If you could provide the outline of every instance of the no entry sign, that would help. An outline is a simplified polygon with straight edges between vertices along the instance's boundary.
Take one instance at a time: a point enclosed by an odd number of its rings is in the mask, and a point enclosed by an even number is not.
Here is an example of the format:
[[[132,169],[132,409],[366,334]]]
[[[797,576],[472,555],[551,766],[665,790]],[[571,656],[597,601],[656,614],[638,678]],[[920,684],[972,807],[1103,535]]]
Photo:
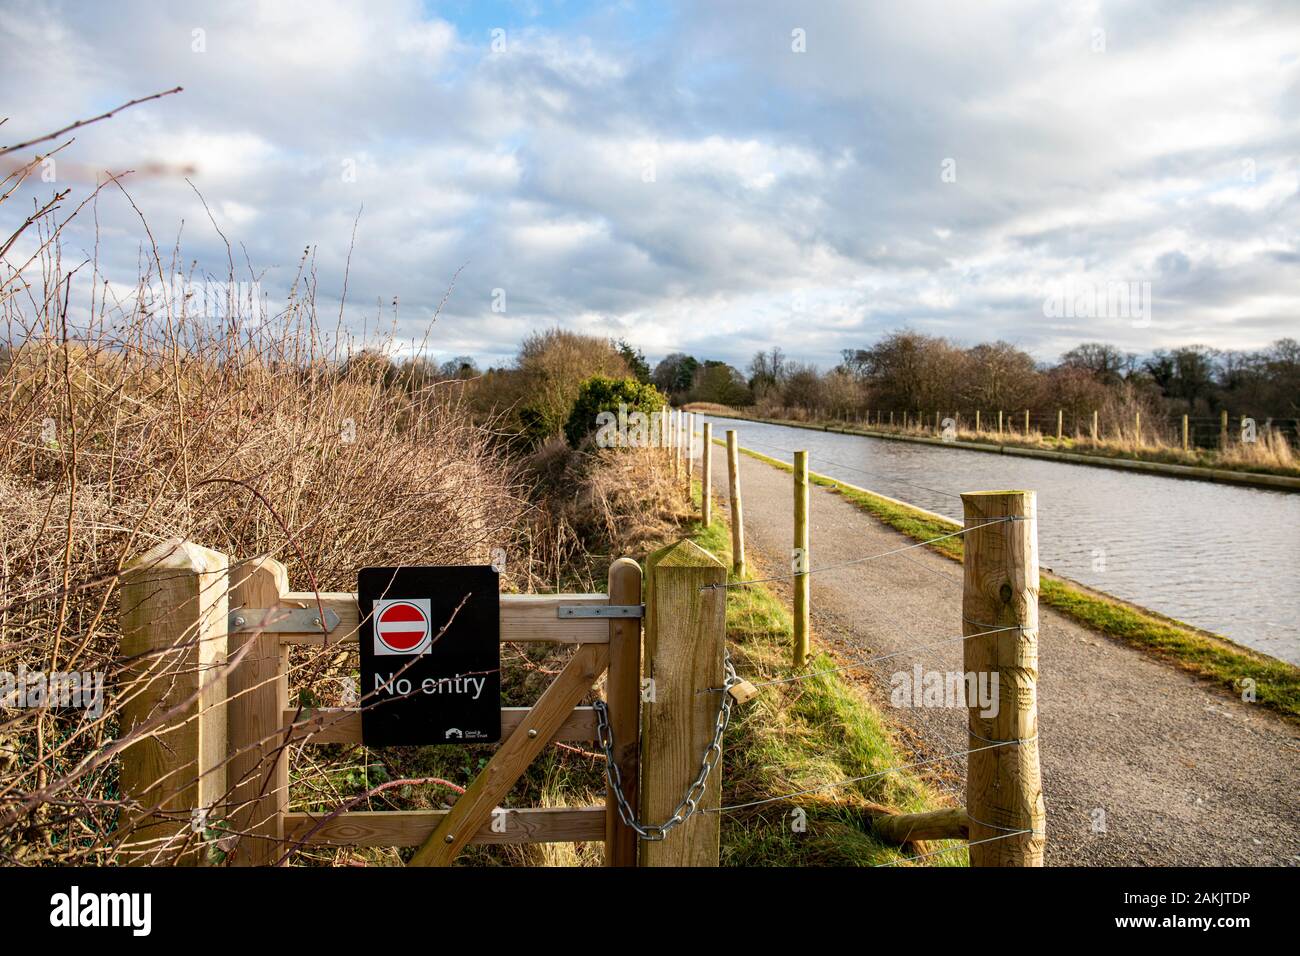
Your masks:
[[[500,738],[499,575],[487,565],[434,567],[361,569],[358,580],[358,601],[362,617],[360,630],[362,737],[367,746],[493,742]]]
[[[374,603],[375,634],[374,649],[376,656],[422,654],[430,650],[432,641],[431,601],[427,599],[405,600],[378,599]]]

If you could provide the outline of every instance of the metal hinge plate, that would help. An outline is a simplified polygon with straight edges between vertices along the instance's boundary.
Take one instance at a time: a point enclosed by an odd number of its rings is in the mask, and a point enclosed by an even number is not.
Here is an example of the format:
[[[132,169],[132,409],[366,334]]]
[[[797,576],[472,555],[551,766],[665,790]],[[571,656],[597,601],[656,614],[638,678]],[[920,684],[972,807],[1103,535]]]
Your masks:
[[[557,605],[557,616],[562,619],[571,618],[642,618],[644,611],[644,605]]]
[[[269,609],[245,608],[229,612],[228,621],[229,633],[235,633],[260,630],[266,633],[320,633],[322,629],[319,609],[313,608],[301,609],[283,608]],[[338,626],[340,619],[336,611],[325,609],[325,632],[332,631]]]

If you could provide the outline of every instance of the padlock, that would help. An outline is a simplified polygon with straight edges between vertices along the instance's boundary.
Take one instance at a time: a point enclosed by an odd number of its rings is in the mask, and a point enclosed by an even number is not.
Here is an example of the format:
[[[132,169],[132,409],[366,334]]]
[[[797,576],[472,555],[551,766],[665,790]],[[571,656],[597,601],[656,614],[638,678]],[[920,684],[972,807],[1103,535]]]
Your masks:
[[[734,684],[729,688],[728,692],[736,703],[740,704],[744,704],[758,695],[759,691],[757,687],[747,680],[741,679],[738,683]]]

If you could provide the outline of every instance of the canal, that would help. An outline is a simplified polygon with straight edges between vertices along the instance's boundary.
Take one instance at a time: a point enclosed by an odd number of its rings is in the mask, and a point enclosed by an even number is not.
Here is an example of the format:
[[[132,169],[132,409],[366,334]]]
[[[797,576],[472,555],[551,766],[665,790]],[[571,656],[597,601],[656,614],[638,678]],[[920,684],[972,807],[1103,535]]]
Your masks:
[[[1295,587],[1300,566],[1300,493],[1241,487],[1044,460],[703,416],[720,438],[728,427],[737,429],[741,445],[789,463],[793,449],[808,450],[811,470],[962,520],[961,491],[1006,488],[1034,489],[1037,493],[1041,566],[1113,595],[1220,634],[1281,659],[1300,664],[1300,594]]]

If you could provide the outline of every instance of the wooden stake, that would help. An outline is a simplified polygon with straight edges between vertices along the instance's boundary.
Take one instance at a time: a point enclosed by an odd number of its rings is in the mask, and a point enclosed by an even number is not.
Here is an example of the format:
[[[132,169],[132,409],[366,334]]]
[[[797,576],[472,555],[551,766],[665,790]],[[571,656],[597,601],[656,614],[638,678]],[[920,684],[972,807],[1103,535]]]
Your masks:
[[[737,578],[743,578],[745,571],[743,512],[741,496],[737,431],[729,429],[726,433],[727,448],[732,546],[733,556],[733,572]]]
[[[712,457],[712,428],[711,423],[705,422],[702,427],[703,434],[702,443],[702,501],[701,505],[702,522],[706,528],[712,523],[712,517],[711,485],[712,473],[711,461]]]
[[[145,809],[124,811],[119,827],[129,835],[123,848],[130,863],[145,865],[164,863],[192,866],[206,863],[205,814],[214,824],[225,807],[216,805],[226,794],[227,718],[227,679],[224,671],[227,655],[227,556],[189,542],[173,539],[156,545],[126,565],[121,578],[121,654],[128,662],[121,715],[121,738],[156,716],[181,708],[174,716],[124,749],[120,761],[120,792]]]
[[[793,460],[794,478],[794,514],[793,569],[795,574],[793,593],[793,666],[797,669],[803,668],[810,652],[810,579],[807,572],[810,566],[810,556],[808,456],[806,451],[795,451]]]
[[[713,738],[722,697],[716,690],[722,687],[726,591],[725,565],[688,539],[651,555],[647,561],[645,659],[647,676],[653,680],[653,699],[643,703],[640,820],[657,825],[670,817],[700,772],[701,762]],[[720,850],[720,815],[699,811],[661,841],[645,841],[640,852],[640,866],[718,866]],[[720,761],[711,774],[698,805],[704,811],[720,806],[722,766]]]
[[[231,756],[228,768],[231,796],[233,830],[241,834],[229,861],[235,866],[269,866],[284,856],[284,815],[288,812],[289,780],[287,747],[283,715],[288,707],[289,645],[282,643],[278,634],[257,630],[267,609],[275,609],[289,589],[286,569],[270,556],[239,562],[231,571],[230,609],[246,620],[244,625],[229,636],[231,655],[248,643],[248,652],[228,676],[228,737]]]
[[[681,428],[682,414],[680,410],[676,410],[672,415],[670,453],[672,457],[674,478],[680,478],[681,470]]]
[[[1061,441],[1063,434],[1063,410],[1058,409],[1056,431],[1056,438],[1058,442]]]
[[[686,446],[686,412],[680,410],[677,414],[677,462],[673,468],[673,473],[680,477],[685,470]]]
[[[1185,413],[1182,417],[1182,448],[1185,452],[1189,450],[1189,416]]]
[[[1220,424],[1220,447],[1226,449],[1229,443],[1228,428],[1228,411],[1225,409],[1221,411]]]
[[[623,794],[633,808],[638,807],[639,777],[639,752],[641,620],[634,618],[610,619],[609,628],[609,661],[606,688],[609,725],[615,745],[615,755],[621,774]],[[635,831],[622,822],[615,794],[611,790],[606,797],[605,857],[607,866],[636,866],[639,839]],[[611,564],[608,574],[608,594],[611,605],[637,605],[642,601],[642,573],[639,565],[631,558],[620,558]]]
[[[968,821],[966,811],[962,808],[948,808],[935,811],[897,814],[880,814],[872,818],[872,828],[877,835],[892,842],[903,843],[926,840],[967,839],[968,833]]]
[[[1092,414],[1091,436],[1094,442],[1098,440],[1099,434],[1099,414],[1097,410],[1094,410]]]
[[[969,708],[969,745],[966,804],[970,820],[970,861],[972,866],[1042,866],[1045,818],[1039,761],[1037,714],[1038,567],[1035,493],[1028,491],[962,493],[965,519],[963,617],[965,671],[991,689],[994,674],[997,680],[996,698],[987,710],[976,700]],[[1032,832],[1008,836],[1019,829]]]
[[[695,412],[687,413],[685,445],[687,472],[687,484],[688,494],[694,475],[694,467],[695,461],[694,454]]]
[[[978,408],[975,413],[975,431],[978,436],[981,426],[981,413]]]

